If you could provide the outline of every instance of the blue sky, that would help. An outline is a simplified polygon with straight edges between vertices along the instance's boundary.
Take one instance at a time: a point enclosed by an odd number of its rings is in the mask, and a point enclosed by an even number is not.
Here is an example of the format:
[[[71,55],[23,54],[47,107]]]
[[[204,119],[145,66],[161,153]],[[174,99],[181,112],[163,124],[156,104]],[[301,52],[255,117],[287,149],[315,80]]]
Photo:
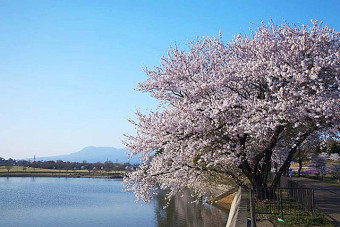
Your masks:
[[[270,16],[278,24],[284,19],[291,23],[302,24],[310,23],[310,19],[322,20],[338,31],[340,26],[340,1],[317,1],[204,1],[92,1],[74,1],[68,0],[48,1],[0,0],[0,157],[24,158],[34,156],[45,156],[72,153],[90,145],[122,147],[123,133],[133,133],[134,129],[126,120],[133,116],[136,109],[146,110],[155,107],[155,102],[145,94],[138,93],[133,90],[138,82],[147,79],[142,67],[152,67],[159,64],[161,56],[165,55],[170,45],[176,42],[182,45],[198,36],[217,36],[220,29],[226,42],[234,35],[247,32],[251,21],[258,25],[261,21],[268,22]]]

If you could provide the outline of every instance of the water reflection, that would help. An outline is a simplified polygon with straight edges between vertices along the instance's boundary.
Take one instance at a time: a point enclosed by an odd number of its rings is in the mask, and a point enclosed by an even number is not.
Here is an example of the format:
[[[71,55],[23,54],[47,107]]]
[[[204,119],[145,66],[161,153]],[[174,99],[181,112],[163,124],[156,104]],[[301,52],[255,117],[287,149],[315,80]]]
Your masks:
[[[132,193],[122,192],[121,180],[89,179],[73,178],[0,178],[0,226],[23,227],[42,227],[79,226],[83,227],[92,226],[118,226],[116,227],[127,226],[131,227],[138,226],[156,227],[187,226],[218,226],[225,226],[226,212],[220,210],[206,204],[190,204],[191,198],[188,191],[184,197],[176,196],[170,203],[167,209],[162,209],[166,203],[164,199],[164,194],[159,195],[150,203],[134,203],[135,197]]]
[[[165,200],[165,193],[158,195],[155,200],[155,209],[157,222],[159,227],[180,226],[194,227],[201,226],[212,226],[221,227],[226,225],[227,212],[216,208],[208,204],[201,202],[197,203],[191,203],[193,200],[191,196],[189,191],[186,191],[183,197],[179,195],[174,198],[166,209],[163,209],[167,202]]]

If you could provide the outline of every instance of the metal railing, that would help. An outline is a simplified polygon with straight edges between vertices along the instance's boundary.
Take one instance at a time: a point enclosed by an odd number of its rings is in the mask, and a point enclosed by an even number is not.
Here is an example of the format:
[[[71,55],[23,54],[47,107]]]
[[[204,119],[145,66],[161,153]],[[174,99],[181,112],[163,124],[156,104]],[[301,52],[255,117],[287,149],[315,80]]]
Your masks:
[[[260,187],[253,190],[251,190],[251,195],[254,199],[255,209],[255,214],[277,214],[281,216],[282,219],[284,215],[308,215],[314,211],[314,190],[310,188],[296,188],[288,187],[272,188]]]

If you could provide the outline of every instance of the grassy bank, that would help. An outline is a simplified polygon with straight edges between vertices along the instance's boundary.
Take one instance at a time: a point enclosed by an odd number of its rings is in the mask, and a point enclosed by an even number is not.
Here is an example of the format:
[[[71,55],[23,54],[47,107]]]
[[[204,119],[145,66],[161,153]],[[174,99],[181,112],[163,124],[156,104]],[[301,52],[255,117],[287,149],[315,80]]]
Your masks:
[[[280,219],[279,219],[278,215],[268,215],[266,216],[266,220],[270,220],[275,226],[280,227],[290,227],[294,226],[299,227],[320,226],[327,227],[333,227],[335,226],[331,221],[327,219],[325,215],[319,212],[314,212],[312,216],[312,214],[307,216],[293,215],[288,215],[284,217],[284,220]]]

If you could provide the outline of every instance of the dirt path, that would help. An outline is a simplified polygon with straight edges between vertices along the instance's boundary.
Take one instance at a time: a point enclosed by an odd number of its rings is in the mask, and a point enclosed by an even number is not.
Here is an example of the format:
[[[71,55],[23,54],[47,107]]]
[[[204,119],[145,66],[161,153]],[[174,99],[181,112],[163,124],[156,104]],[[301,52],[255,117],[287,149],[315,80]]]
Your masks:
[[[304,178],[293,178],[293,180],[301,183],[305,185],[307,186],[305,187],[310,187],[314,188],[314,192],[315,202],[316,208],[327,215],[334,222],[336,226],[340,226],[340,187],[333,186],[323,183],[316,181],[311,180]]]

